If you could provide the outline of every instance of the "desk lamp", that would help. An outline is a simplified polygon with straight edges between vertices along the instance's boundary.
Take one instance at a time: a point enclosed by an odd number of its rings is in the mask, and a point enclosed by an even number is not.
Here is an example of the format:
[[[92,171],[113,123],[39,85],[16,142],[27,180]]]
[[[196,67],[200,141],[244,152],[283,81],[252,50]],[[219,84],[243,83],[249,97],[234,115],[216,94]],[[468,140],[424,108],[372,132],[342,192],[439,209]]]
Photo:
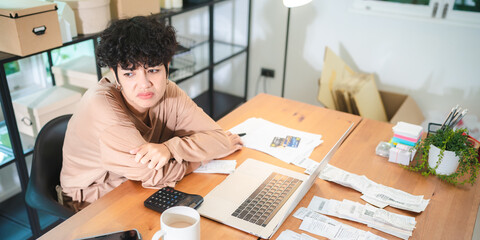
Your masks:
[[[283,0],[283,2],[284,6],[288,8],[287,21],[286,39],[285,44],[285,49],[284,62],[283,73],[282,88],[282,92],[281,97],[284,97],[285,83],[286,73],[287,53],[288,44],[289,32],[290,11],[291,8],[301,6],[309,3],[313,0]]]

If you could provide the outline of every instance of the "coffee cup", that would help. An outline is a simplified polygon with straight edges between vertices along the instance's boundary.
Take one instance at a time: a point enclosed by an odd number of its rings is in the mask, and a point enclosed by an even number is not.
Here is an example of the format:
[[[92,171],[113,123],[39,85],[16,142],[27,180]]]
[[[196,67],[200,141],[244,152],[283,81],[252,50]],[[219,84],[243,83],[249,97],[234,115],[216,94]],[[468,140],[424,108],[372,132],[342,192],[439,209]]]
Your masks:
[[[194,209],[189,207],[181,206],[176,206],[168,209],[163,212],[160,217],[160,222],[161,230],[158,231],[153,235],[152,240],[180,240],[178,239],[187,240],[200,240],[200,216],[198,212]]]

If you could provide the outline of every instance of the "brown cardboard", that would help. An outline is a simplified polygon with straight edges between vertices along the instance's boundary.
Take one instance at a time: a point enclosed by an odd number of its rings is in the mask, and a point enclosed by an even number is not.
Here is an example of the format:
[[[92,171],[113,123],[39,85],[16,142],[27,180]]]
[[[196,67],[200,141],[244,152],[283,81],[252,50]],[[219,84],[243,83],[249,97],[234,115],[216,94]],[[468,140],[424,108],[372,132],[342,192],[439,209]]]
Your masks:
[[[366,118],[389,122],[395,124],[399,121],[408,122],[414,124],[420,124],[424,121],[424,117],[421,111],[413,99],[407,95],[379,91],[376,85],[374,74],[356,73],[339,57],[330,49],[327,47],[325,53],[324,64],[319,82],[319,87],[318,100],[328,108],[334,109],[359,115]]]
[[[380,90],[380,95],[382,99],[388,119],[390,123],[395,124],[400,121],[406,122],[419,125],[425,120],[425,118],[422,112],[416,103],[411,97],[407,95],[389,92]]]
[[[380,121],[387,121],[387,117],[385,111],[383,103],[378,91],[373,74],[357,74],[357,77],[361,78],[361,86],[357,86],[353,93],[353,98],[355,103],[356,109],[358,109],[359,114],[363,117]]]
[[[25,56],[56,47],[61,46],[62,42],[58,17],[56,10],[56,4],[38,1],[25,1],[0,1],[0,28],[2,32],[0,35],[0,51],[1,51],[21,56]],[[33,29],[45,28],[44,34],[34,34]]]
[[[140,5],[137,0],[110,0],[110,6],[112,19],[122,19],[137,16],[148,16],[148,15],[160,13],[160,0],[142,0]]]
[[[319,82],[320,87],[318,96],[318,100],[327,107],[331,109],[337,109],[338,106],[334,99],[333,93],[332,95],[335,82],[345,78],[345,76],[354,74],[354,71],[340,58],[329,48],[327,46],[325,53],[324,64]]]

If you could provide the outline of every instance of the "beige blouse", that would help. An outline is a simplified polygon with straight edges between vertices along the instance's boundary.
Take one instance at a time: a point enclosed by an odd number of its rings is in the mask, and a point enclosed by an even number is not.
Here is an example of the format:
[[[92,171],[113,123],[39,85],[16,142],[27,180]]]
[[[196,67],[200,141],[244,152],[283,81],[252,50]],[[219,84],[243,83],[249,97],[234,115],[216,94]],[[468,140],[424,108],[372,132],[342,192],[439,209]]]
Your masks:
[[[83,201],[92,202],[99,198],[128,179],[142,182],[142,186],[148,188],[161,188],[165,186],[173,186],[188,173],[197,167],[202,162],[225,155],[229,151],[230,141],[222,128],[206,114],[173,82],[169,82],[164,96],[157,105],[149,110],[150,126],[135,117],[127,107],[121,92],[117,91],[113,81],[103,78],[96,87],[90,89],[85,93],[68,125],[63,150],[63,164],[60,179],[64,194],[71,197],[75,201]],[[148,164],[135,163],[134,156],[129,151],[147,142],[154,143],[165,143],[175,159],[170,161],[159,171],[147,168]]]

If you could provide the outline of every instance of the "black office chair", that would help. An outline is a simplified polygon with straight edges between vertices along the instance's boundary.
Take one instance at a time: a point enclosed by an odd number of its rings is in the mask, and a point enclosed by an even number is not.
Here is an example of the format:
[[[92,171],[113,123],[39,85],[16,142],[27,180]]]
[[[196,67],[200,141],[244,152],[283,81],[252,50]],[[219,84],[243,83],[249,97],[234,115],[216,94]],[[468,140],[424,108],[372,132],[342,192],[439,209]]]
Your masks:
[[[61,116],[51,120],[42,128],[37,137],[34,148],[31,173],[25,197],[27,204],[31,207],[48,213],[62,219],[66,219],[73,215],[75,212],[58,203],[57,198],[56,187],[60,182],[60,173],[62,166],[62,151],[67,124],[72,115]]]

